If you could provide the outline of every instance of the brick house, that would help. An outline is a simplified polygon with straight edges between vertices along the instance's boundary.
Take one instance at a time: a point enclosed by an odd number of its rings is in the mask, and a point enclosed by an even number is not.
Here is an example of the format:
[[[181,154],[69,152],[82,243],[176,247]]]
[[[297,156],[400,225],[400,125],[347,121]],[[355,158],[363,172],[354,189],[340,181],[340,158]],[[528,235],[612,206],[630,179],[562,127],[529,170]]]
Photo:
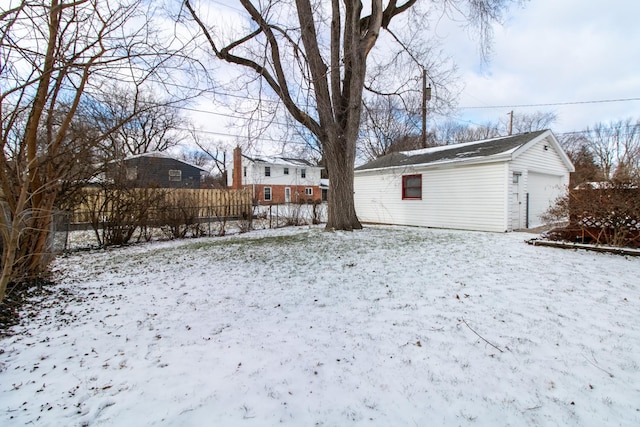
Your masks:
[[[253,197],[256,202],[263,204],[301,203],[312,202],[320,202],[322,198],[322,191],[320,186],[322,167],[315,166],[306,160],[282,157],[250,157],[243,154],[238,146],[234,150],[232,164],[227,175],[228,185],[231,189],[251,188],[253,192]]]

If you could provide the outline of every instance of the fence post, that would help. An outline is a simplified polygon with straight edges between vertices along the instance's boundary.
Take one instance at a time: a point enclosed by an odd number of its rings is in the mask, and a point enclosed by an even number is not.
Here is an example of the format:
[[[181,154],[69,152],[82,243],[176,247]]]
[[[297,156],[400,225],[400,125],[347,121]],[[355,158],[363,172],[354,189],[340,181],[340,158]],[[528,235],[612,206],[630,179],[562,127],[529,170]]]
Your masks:
[[[70,231],[71,225],[70,227],[71,219],[71,212],[64,211],[67,218],[66,223],[66,230],[64,248],[65,253],[68,249],[69,243],[69,237]]]

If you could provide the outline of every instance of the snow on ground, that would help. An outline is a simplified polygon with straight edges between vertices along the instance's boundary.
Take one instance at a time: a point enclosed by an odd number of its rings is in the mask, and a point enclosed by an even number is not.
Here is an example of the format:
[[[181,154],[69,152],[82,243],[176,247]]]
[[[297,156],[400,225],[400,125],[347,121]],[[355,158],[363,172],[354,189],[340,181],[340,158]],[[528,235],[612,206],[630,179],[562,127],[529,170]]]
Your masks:
[[[72,254],[57,260],[58,294],[34,303],[42,312],[24,318],[11,337],[0,339],[0,425],[219,426],[404,426],[508,426],[640,426],[640,263],[637,258],[533,246],[522,243],[530,235],[466,232],[397,227],[370,227],[358,232],[324,232],[314,227],[258,231],[238,236],[166,242]]]

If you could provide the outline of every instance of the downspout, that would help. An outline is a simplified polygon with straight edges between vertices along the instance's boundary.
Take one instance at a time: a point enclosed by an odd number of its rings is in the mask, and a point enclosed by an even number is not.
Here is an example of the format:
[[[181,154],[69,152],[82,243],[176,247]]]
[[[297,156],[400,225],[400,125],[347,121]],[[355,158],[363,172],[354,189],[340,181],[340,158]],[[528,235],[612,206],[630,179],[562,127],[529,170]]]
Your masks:
[[[528,230],[529,226],[529,193],[526,193],[526,227]]]

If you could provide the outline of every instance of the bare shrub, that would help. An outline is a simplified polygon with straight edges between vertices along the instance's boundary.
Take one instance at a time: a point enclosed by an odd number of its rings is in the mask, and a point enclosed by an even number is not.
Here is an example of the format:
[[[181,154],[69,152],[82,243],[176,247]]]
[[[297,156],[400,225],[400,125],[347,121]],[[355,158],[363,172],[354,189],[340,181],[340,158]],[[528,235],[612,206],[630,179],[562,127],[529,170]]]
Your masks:
[[[252,205],[252,210],[249,212],[242,212],[237,222],[239,231],[241,233],[245,233],[251,231],[253,228],[253,217],[256,209],[256,205]]]
[[[121,187],[117,188],[105,187],[104,192],[86,191],[83,196],[85,205],[89,208],[89,217],[99,245],[104,246],[123,245],[129,243],[138,228],[144,230],[151,224],[151,212],[154,206],[163,198],[164,194],[156,189],[140,189]]]
[[[609,181],[595,185],[586,185],[568,192],[566,196],[561,198],[546,212],[545,220],[558,220],[562,218],[568,218],[569,222],[567,226],[551,230],[546,236],[553,239],[625,247],[640,247],[640,190],[637,185],[626,182]]]
[[[187,195],[182,195],[176,199],[169,202],[165,199],[161,201],[157,209],[159,223],[164,234],[173,239],[184,238],[189,234],[193,237],[199,237],[205,234],[199,221],[199,208],[197,200]]]
[[[217,224],[215,235],[219,237],[222,237],[226,235],[226,231],[228,218],[230,214],[230,204],[224,204],[226,205],[216,206],[211,208],[210,213],[216,220],[215,224]]]
[[[304,213],[304,206],[303,202],[299,203],[294,203],[286,205],[286,213],[284,219],[285,226],[296,226],[305,225],[307,222]]]
[[[324,206],[320,200],[315,200],[313,201],[312,202],[312,224],[321,224],[323,221],[324,216],[325,218],[325,213],[323,207]]]

